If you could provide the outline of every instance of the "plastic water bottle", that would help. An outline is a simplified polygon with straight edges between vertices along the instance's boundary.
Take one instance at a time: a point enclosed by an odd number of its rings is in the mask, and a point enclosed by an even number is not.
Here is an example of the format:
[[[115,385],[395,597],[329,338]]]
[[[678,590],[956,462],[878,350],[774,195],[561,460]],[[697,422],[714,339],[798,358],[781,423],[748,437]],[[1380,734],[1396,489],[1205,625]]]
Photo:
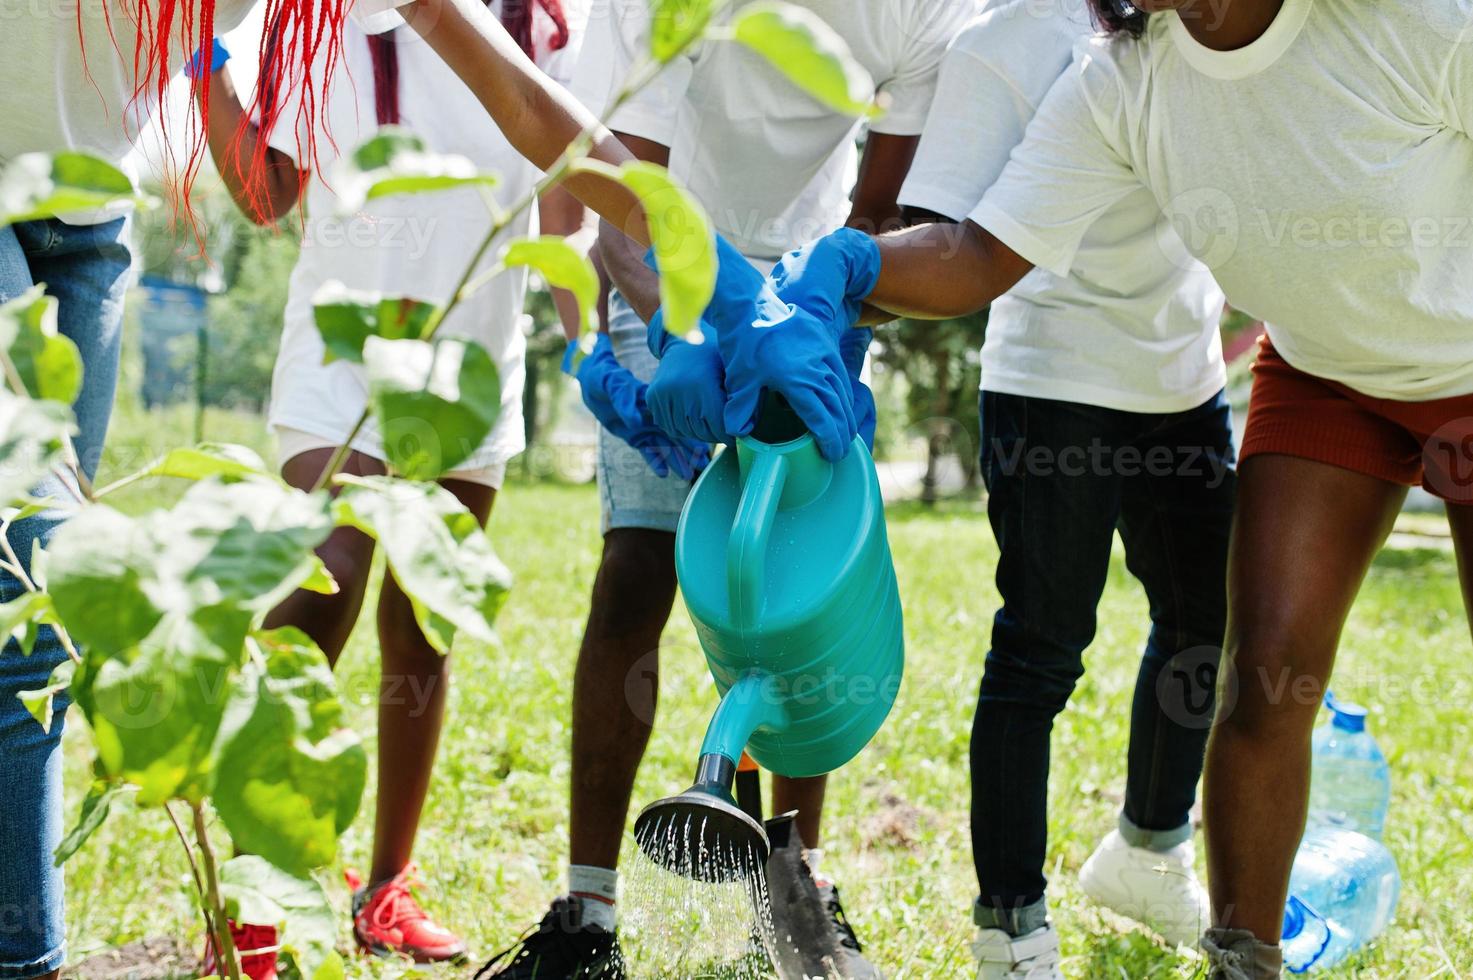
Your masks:
[[[1310,822],[1328,824],[1357,831],[1377,839],[1383,835],[1390,797],[1390,775],[1385,757],[1373,736],[1366,729],[1366,709],[1358,705],[1339,701],[1327,690],[1325,704],[1332,714],[1331,721],[1314,730],[1312,746],[1312,777],[1310,797]]]
[[[1329,825],[1318,825],[1307,831],[1296,856],[1290,880],[1290,898],[1285,912],[1282,945],[1286,964],[1292,972],[1299,973],[1336,964],[1380,934],[1393,917],[1401,884],[1394,858],[1381,843],[1361,833]]]

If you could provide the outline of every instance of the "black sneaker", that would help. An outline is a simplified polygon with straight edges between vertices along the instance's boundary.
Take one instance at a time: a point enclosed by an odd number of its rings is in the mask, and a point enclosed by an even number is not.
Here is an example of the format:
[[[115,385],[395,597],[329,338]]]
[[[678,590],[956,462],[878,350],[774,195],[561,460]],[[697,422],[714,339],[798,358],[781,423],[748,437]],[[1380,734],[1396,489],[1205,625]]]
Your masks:
[[[862,947],[852,927],[847,920],[839,895],[838,889],[832,882],[815,882],[818,893],[819,901],[823,904],[829,920],[833,925],[835,941],[841,946],[857,954],[862,952]]]
[[[825,980],[881,980],[882,973],[862,955],[862,947],[844,912],[837,889],[830,883],[817,884],[802,857],[803,845],[789,814],[766,822],[771,848],[765,871],[772,913],[773,964],[781,980],[805,980],[816,977]]]
[[[584,923],[581,900],[570,895],[556,899],[539,924],[511,947],[493,957],[474,977],[481,980],[625,980],[622,955],[616,935],[590,923]]]

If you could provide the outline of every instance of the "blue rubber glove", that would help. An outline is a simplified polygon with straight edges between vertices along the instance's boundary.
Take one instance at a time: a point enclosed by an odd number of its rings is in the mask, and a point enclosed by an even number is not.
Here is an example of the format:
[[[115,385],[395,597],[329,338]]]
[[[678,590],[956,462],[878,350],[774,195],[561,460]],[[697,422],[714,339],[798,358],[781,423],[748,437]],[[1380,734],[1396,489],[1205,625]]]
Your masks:
[[[868,328],[851,328],[846,330],[840,341],[840,352],[850,379],[855,415],[860,435],[869,449],[873,451],[877,417],[876,404],[870,388],[859,379],[868,349],[873,337],[873,331]]]
[[[599,333],[593,350],[574,371],[573,364],[578,348],[577,340],[569,341],[563,360],[563,371],[576,378],[580,385],[584,402],[599,421],[613,433],[617,427],[633,430],[645,420],[641,402],[643,384],[616,360],[609,334]]]
[[[835,461],[844,458],[857,431],[852,392],[838,348],[839,328],[818,318],[804,308],[783,303],[761,275],[727,241],[717,237],[719,265],[715,294],[705,313],[705,322],[716,331],[725,371],[728,398],[723,414],[725,430],[733,436],[747,435],[753,430],[764,389],[783,396],[812,434],[823,457]]]
[[[584,404],[606,430],[639,451],[656,475],[663,477],[673,473],[689,481],[710,462],[708,445],[670,437],[655,425],[649,413],[646,397],[647,387],[616,361],[608,334],[599,334],[592,352],[573,370],[578,344],[576,340],[569,341],[562,364],[563,371],[579,381]]]
[[[214,37],[211,42],[211,57],[210,73],[219,72],[230,59],[231,55],[219,37]],[[194,80],[204,73],[204,49],[200,48],[191,58],[184,68],[184,75],[189,79]]]
[[[724,364],[712,329],[704,326],[705,343],[694,344],[668,334],[664,329],[662,311],[657,311],[650,324],[651,346],[659,350],[660,364],[647,392],[647,401],[653,422],[670,435],[707,444],[732,442],[725,428],[724,413],[727,400]]]
[[[859,320],[865,298],[874,290],[880,273],[881,257],[877,243],[872,237],[855,229],[843,228],[785,255],[770,276],[775,291],[784,302],[801,306],[820,319],[851,327]]]

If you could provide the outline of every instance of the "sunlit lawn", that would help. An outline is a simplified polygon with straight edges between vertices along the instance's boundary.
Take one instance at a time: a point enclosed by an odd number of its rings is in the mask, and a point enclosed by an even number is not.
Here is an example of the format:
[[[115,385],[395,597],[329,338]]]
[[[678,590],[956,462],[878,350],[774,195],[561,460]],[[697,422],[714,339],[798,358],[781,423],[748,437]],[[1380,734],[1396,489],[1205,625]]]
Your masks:
[[[451,719],[417,856],[432,887],[431,908],[467,936],[479,958],[506,945],[535,920],[563,884],[566,844],[570,680],[599,548],[597,498],[591,486],[512,484],[496,505],[491,534],[519,581],[501,621],[501,645],[458,649]],[[929,511],[909,504],[891,508],[890,529],[907,616],[908,656],[905,686],[887,726],[856,762],[833,780],[826,822],[827,865],[843,887],[848,911],[871,954],[892,978],[961,977],[973,972],[968,948],[973,880],[967,830],[967,751],[971,711],[996,596],[992,578],[995,548],[977,503],[950,503]],[[1441,519],[1420,518],[1407,526],[1432,534],[1382,554],[1346,632],[1336,685],[1342,694],[1373,706],[1373,725],[1391,759],[1395,787],[1387,842],[1401,863],[1404,885],[1397,921],[1382,940],[1334,976],[1422,978],[1473,974],[1473,846],[1467,829],[1473,794],[1468,748],[1473,741],[1473,663],[1450,554],[1437,545]],[[1131,687],[1147,626],[1144,597],[1117,557],[1085,679],[1055,730],[1050,863],[1055,919],[1063,935],[1070,977],[1189,976],[1198,966],[1091,907],[1076,888],[1075,873],[1098,839],[1113,826],[1120,799]],[[199,936],[187,869],[167,820],[158,811],[117,815],[68,867],[73,957],[153,934]],[[643,802],[684,786],[714,697],[685,613],[677,609],[664,646],[660,721],[635,794]],[[371,617],[366,617],[341,665],[341,681],[359,729],[372,746],[377,663]],[[113,435],[115,452],[145,455],[144,443],[173,446],[188,439],[186,415],[161,419],[126,413]],[[67,745],[73,806],[85,779],[86,732],[74,719]],[[372,808],[368,802],[345,840],[344,864],[367,863]],[[258,424],[225,415],[211,419],[210,436],[263,443]],[[406,966],[354,959],[349,971],[392,976]],[[147,506],[169,490],[156,486],[130,491],[129,507]],[[335,871],[328,876],[346,917],[347,893]]]

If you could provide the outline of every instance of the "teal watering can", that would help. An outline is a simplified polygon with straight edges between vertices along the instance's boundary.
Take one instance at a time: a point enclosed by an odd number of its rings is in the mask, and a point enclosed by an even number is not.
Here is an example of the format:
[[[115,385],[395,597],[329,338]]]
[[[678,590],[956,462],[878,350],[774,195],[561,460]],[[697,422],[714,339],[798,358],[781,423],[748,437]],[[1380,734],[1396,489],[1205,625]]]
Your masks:
[[[730,790],[743,750],[770,772],[797,778],[836,770],[858,754],[883,724],[897,695],[903,668],[902,614],[874,462],[860,438],[841,462],[829,464],[790,413],[767,411],[760,431],[719,455],[696,483],[681,517],[676,540],[676,565],[683,595],[722,700],[711,721],[700,753],[695,784],[687,793],[647,806],[636,823],[636,836],[648,856],[673,871],[702,880],[728,880],[765,861],[769,846],[762,826],[735,805]]]

